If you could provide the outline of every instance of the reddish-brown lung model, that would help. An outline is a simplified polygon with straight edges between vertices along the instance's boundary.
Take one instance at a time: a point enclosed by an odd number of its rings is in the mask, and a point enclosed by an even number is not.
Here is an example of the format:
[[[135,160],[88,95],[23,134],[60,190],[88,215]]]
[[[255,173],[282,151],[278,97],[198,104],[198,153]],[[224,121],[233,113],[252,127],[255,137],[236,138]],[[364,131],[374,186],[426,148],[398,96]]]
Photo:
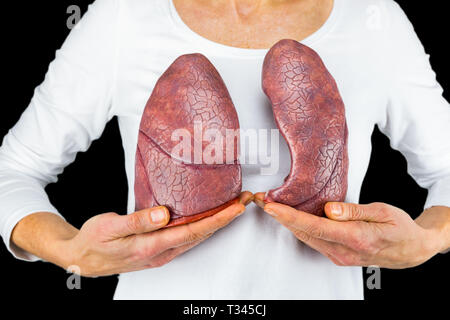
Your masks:
[[[347,191],[347,176],[348,166],[347,143],[347,129],[344,105],[333,77],[329,73],[318,54],[312,49],[293,40],[281,40],[271,48],[264,60],[263,71],[263,90],[271,101],[275,120],[282,134],[289,146],[292,161],[290,174],[286,178],[282,186],[268,192],[265,198],[265,202],[278,202],[286,204],[300,210],[318,215],[323,215],[323,209],[326,202],[331,201],[343,201]]]
[[[241,168],[237,158],[239,137],[230,139],[234,142],[227,160],[226,150],[230,150],[230,141],[225,142],[227,129],[238,130],[239,126],[237,114],[229,94],[222,79],[212,64],[200,53],[180,56],[165,72],[158,81],[146,106],[141,121],[136,155],[135,188],[136,210],[162,205],[169,209],[171,216],[170,226],[192,222],[216,213],[237,200],[241,190]],[[223,137],[223,149],[215,150],[207,136],[207,131],[218,133]],[[208,149],[213,156],[222,153],[223,162],[206,160]],[[183,141],[181,137],[188,137],[187,144],[191,150],[175,148]]]

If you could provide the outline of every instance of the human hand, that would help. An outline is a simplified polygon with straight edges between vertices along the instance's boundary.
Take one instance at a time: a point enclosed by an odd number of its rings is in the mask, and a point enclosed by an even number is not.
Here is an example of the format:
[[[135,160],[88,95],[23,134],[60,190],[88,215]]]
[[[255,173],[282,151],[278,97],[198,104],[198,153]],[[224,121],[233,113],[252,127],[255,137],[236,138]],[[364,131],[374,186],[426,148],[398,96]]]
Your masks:
[[[61,246],[62,250],[68,256],[64,260],[64,267],[75,265],[79,267],[81,275],[91,277],[116,274],[163,266],[181,254],[203,242],[218,230],[226,226],[234,219],[245,211],[245,205],[252,201],[253,195],[249,192],[243,192],[240,197],[240,201],[214,215],[196,222],[184,225],[162,229],[169,221],[170,216],[166,207],[158,207],[147,209],[128,215],[119,215],[115,213],[107,213],[96,216],[87,221],[76,235]]]
[[[400,209],[384,203],[374,203],[365,205],[331,202],[325,206],[325,213],[328,218],[315,216],[278,203],[264,203],[264,193],[257,193],[254,198],[255,202],[279,222],[290,230],[301,241],[326,256],[338,266],[365,266],[376,265],[382,267],[396,269],[412,267],[421,264],[442,250],[439,231],[434,228],[428,228],[413,220],[407,213]]]

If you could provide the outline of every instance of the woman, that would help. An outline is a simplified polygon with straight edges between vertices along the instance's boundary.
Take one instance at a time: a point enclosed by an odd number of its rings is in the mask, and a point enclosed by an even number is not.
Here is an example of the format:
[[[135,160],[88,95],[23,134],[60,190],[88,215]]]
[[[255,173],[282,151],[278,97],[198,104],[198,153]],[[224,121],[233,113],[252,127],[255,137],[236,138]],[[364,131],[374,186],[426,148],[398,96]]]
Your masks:
[[[64,44],[20,121],[5,138],[0,151],[0,204],[3,210],[0,219],[2,236],[10,251],[18,258],[30,261],[44,259],[65,268],[76,265],[82,275],[97,276],[121,273],[115,298],[194,299],[363,298],[361,266],[374,265],[390,268],[405,268],[420,264],[449,248],[450,200],[450,128],[450,110],[430,67],[427,56],[405,15],[393,0],[327,0],[257,1],[239,0],[201,1],[97,0]],[[134,159],[139,123],[143,109],[157,79],[177,56],[197,51],[208,57],[221,74],[233,99],[243,129],[276,129],[270,107],[260,87],[262,62],[268,48],[282,38],[295,39],[317,51],[336,80],[345,105],[349,134],[349,186],[345,203],[331,203],[326,206],[327,220],[275,203],[264,205],[259,194],[242,193],[241,201],[212,217],[184,226],[162,229],[169,219],[167,208],[159,207],[133,213],[134,195],[130,187],[128,216],[107,213],[92,217],[79,231],[66,222],[49,202],[44,189],[74,159],[77,152],[87,150],[91,141],[99,138],[106,123],[114,116],[118,116],[125,153],[129,187],[134,185]],[[381,203],[357,206],[360,189],[370,156],[370,137],[376,124],[391,140],[391,145],[402,152],[408,160],[410,173],[429,193],[423,214],[414,221],[403,210]],[[280,144],[280,169],[273,175],[260,175],[260,164],[243,166],[244,190],[266,191],[280,184],[290,167],[287,145]],[[235,221],[252,199],[269,214],[264,216],[258,206],[248,205],[246,214]]]

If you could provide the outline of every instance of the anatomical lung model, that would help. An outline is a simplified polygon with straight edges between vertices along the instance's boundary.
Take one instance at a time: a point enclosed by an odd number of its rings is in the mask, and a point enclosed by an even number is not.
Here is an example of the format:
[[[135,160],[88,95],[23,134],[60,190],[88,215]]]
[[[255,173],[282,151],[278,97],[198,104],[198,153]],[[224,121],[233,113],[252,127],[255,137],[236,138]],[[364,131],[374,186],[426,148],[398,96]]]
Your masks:
[[[271,48],[265,58],[263,68],[263,89],[271,102],[276,123],[289,146],[291,157],[291,170],[281,187],[269,191],[265,197],[265,202],[278,202],[294,207],[299,210],[323,216],[323,209],[326,202],[331,201],[344,201],[347,190],[348,157],[347,152],[347,138],[348,134],[345,115],[345,108],[334,79],[328,71],[318,54],[312,49],[293,40],[281,40]]]
[[[241,191],[241,168],[238,162],[238,151],[239,135],[231,135],[226,132],[238,132],[239,126],[237,114],[224,82],[212,64],[202,54],[189,54],[177,58],[159,79],[144,110],[139,131],[135,172],[135,188],[136,210],[162,205],[170,210],[171,218],[168,227],[195,221],[214,214],[236,201]]]

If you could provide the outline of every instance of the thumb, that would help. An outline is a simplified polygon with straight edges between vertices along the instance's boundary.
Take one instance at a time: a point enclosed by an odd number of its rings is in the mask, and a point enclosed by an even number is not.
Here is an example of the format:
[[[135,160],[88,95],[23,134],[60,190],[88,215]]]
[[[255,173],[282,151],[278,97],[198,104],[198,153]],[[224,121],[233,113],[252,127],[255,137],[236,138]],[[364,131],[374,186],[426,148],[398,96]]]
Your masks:
[[[160,207],[155,207],[138,211],[128,215],[119,216],[115,222],[113,228],[116,234],[120,237],[125,237],[130,235],[141,234],[151,232],[162,228],[167,225],[170,219],[170,214],[167,208],[163,206],[158,206]]]
[[[334,202],[328,202],[325,206],[324,210],[328,218],[339,221],[359,221],[376,222],[380,220],[379,213],[378,209],[370,205],[362,205],[350,203]]]

